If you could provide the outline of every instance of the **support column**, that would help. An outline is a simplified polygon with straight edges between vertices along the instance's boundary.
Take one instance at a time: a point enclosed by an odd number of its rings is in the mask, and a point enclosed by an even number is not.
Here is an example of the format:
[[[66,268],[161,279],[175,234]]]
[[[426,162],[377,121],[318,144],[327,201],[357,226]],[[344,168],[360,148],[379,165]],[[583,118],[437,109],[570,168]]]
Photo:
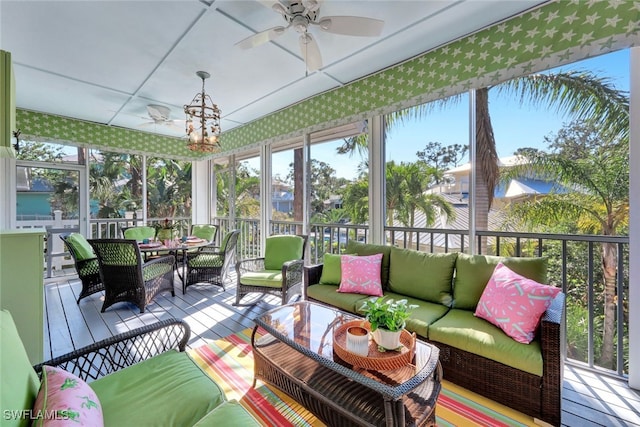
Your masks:
[[[211,223],[212,216],[211,201],[212,190],[211,179],[211,168],[210,161],[206,160],[192,161],[192,224],[207,224]]]
[[[475,211],[476,201],[476,164],[477,154],[476,131],[476,93],[474,89],[469,90],[469,159],[470,165],[468,206],[469,222],[469,254],[473,255],[477,253],[476,222],[476,215]]]
[[[378,115],[371,118],[369,124],[369,214],[369,235],[368,242],[376,244],[386,244],[384,229],[385,225],[386,208],[385,197],[385,167],[386,163],[385,156],[384,116]]]
[[[630,204],[629,215],[629,234],[630,238],[629,257],[629,337],[629,384],[631,388],[640,389],[640,262],[633,262],[640,259],[640,183],[640,144],[640,120],[633,120],[634,117],[640,117],[640,47],[630,48],[630,118],[630,139],[629,143],[630,153],[629,199]]]
[[[260,176],[261,200],[261,208],[260,241],[261,255],[264,254],[264,250],[266,243],[266,237],[270,235],[271,227],[270,223],[272,214],[272,168],[271,147],[265,144],[261,146],[261,156],[260,160],[261,164]]]

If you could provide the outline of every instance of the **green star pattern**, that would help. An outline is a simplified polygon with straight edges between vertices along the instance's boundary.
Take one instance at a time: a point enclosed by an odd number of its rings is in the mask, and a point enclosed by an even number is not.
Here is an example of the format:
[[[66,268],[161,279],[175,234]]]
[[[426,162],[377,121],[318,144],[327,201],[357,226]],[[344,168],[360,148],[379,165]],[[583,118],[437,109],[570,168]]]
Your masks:
[[[23,133],[35,139],[62,142],[136,154],[164,155],[175,159],[196,160],[223,156],[265,143],[272,142],[365,119],[373,115],[388,113],[477,88],[493,85],[520,76],[640,44],[640,1],[618,0],[564,0],[550,3],[424,54],[366,78],[316,96],[245,125],[223,133],[221,140],[223,152],[214,155],[206,154],[199,155],[188,150],[184,140],[23,110],[18,110],[16,120]]]

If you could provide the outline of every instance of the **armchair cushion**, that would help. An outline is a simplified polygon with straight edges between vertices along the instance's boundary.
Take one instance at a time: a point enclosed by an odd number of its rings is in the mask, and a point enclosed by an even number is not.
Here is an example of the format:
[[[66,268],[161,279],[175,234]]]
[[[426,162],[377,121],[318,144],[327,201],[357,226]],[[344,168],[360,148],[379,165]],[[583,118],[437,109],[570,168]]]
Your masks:
[[[32,367],[25,349],[19,336],[14,322],[10,313],[5,310],[0,310],[0,347],[2,355],[0,359],[0,376],[2,383],[0,387],[0,401],[3,409],[27,410],[32,408],[41,383],[38,376]],[[16,426],[27,425],[27,420],[16,419],[4,420],[2,426]]]
[[[262,270],[260,271],[250,271],[242,274],[241,279],[242,284],[246,285],[255,286],[263,286],[277,288],[282,288],[282,270]]]
[[[145,239],[153,239],[156,235],[156,228],[149,226],[136,226],[125,229],[123,234],[126,239],[133,239],[138,241],[142,241]]]
[[[71,245],[76,253],[77,260],[79,261],[94,258],[96,257],[92,248],[84,236],[78,233],[70,233],[67,238],[67,242]]]
[[[194,224],[191,228],[191,235],[208,241],[212,243],[217,233],[217,226],[209,224]]]
[[[162,425],[185,426],[193,425],[210,411],[225,401],[224,393],[216,383],[194,363],[187,353],[171,350],[96,380],[90,384],[102,403],[105,426]],[[179,410],[166,411],[167,405],[174,406],[179,403]]]
[[[390,262],[391,246],[361,243],[354,240],[348,240],[345,250],[345,254],[355,254],[362,256],[374,255],[379,253],[383,254],[381,265],[381,281],[383,289],[388,289]]]
[[[194,427],[240,427],[260,426],[253,416],[250,415],[241,404],[234,400],[225,402],[214,409],[194,425]]]
[[[303,254],[304,238],[296,235],[279,235],[275,236],[271,236],[266,239],[265,254],[265,269],[270,270],[276,270],[281,269],[283,264],[288,261],[301,259]]]
[[[103,426],[103,416],[100,402],[94,391],[81,379],[75,375],[62,369],[51,366],[44,366],[42,372],[42,383],[35,402],[33,413],[38,414],[43,413],[50,414],[55,413],[56,417],[48,417],[38,418],[33,425],[38,427],[45,426],[82,426],[99,427]]]

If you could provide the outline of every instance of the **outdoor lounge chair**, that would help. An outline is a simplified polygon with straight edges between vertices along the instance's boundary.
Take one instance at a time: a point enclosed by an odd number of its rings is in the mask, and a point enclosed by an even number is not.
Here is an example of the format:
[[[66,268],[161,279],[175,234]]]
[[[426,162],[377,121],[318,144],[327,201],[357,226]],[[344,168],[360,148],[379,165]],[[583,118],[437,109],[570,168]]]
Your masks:
[[[221,246],[219,248],[211,247],[205,247],[194,253],[186,252],[187,259],[186,262],[187,267],[186,278],[184,285],[183,292],[186,292],[186,288],[191,285],[202,282],[220,286],[225,289],[224,282],[226,278],[230,264],[234,256],[240,230],[232,230],[223,239]]]
[[[293,295],[302,294],[302,284],[305,248],[309,237],[305,235],[275,235],[266,238],[265,256],[261,258],[256,258],[239,261],[236,265],[237,279],[236,300],[235,305],[239,305],[242,298],[246,295],[254,292],[282,297],[282,305],[286,304]],[[260,300],[256,300],[248,306],[256,303]]]
[[[93,294],[104,290],[104,286],[101,280],[98,260],[91,246],[81,233],[65,233],[60,236],[71,255],[74,261],[74,265],[82,285],[82,289],[78,297],[77,301],[78,305],[81,299]]]
[[[140,250],[135,240],[121,239],[95,239],[89,241],[97,256],[100,267],[100,274],[105,290],[105,299],[101,311],[103,312],[110,306],[117,302],[130,302],[136,304],[143,314],[145,308],[153,299],[156,295],[164,291],[170,291],[174,297],[174,283],[175,255],[164,255],[143,263]]]

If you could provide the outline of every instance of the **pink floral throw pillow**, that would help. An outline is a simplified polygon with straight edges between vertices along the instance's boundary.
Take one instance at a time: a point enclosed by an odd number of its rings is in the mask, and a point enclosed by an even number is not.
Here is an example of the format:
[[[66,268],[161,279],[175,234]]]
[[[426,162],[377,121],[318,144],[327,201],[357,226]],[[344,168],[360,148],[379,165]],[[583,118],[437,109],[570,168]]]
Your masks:
[[[36,418],[32,426],[54,426],[58,427],[69,426],[82,426],[99,427],[103,426],[103,416],[101,406],[96,394],[87,383],[73,374],[59,368],[45,365],[43,369],[41,386],[36,399],[32,416]]]
[[[383,253],[367,256],[341,255],[341,281],[337,292],[355,293],[373,296],[382,296],[381,271],[381,266]]]
[[[533,280],[524,277],[516,273],[500,262],[496,267],[480,299],[474,315],[486,320],[500,328],[508,335],[518,342],[528,344],[534,339],[537,326],[542,315],[550,305],[555,296],[560,292],[559,288],[538,283]]]

